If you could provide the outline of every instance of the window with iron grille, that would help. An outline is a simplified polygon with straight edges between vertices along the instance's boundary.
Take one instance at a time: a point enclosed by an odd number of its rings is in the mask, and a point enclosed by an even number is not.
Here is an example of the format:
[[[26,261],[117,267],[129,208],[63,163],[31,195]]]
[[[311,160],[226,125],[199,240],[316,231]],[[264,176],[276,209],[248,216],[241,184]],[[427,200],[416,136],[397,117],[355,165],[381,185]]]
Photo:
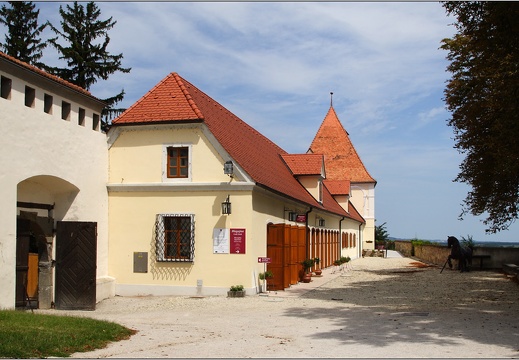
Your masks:
[[[156,220],[156,249],[157,261],[186,262],[192,262],[194,259],[194,214],[158,214]]]

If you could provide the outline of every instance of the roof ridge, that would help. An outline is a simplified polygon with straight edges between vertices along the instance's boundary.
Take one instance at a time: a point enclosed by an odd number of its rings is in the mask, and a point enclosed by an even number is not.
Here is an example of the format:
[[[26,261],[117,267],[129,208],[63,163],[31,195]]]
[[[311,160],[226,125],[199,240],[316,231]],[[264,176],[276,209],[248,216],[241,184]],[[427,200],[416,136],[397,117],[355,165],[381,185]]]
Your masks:
[[[188,90],[184,84],[183,80],[178,73],[174,72],[171,75],[173,76],[178,85],[189,104],[195,113],[201,120],[205,119],[203,114],[196,104],[194,100]]]

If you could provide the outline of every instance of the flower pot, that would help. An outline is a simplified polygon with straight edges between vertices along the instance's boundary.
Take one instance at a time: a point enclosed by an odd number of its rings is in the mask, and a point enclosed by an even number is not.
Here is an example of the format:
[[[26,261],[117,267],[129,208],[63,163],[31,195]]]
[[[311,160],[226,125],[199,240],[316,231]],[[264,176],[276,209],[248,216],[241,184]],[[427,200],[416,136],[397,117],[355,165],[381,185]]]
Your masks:
[[[229,297],[244,297],[245,295],[245,291],[229,291],[227,292],[228,296]]]
[[[309,273],[305,273],[303,277],[303,283],[307,283],[311,282],[311,274]]]
[[[316,276],[321,276],[322,275],[322,271],[323,270],[319,269],[314,271]]]

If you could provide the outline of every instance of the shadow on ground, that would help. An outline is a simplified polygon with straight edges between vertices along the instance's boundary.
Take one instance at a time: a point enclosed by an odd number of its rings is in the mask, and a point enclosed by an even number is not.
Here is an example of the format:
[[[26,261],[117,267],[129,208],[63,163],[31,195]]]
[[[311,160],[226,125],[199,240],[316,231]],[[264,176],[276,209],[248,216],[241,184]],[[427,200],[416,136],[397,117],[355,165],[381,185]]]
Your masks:
[[[335,286],[323,286],[307,293],[302,297],[309,299],[324,299],[336,303],[333,309],[321,307],[292,308],[286,311],[285,316],[307,319],[320,319],[332,324],[333,330],[321,331],[317,327],[312,337],[317,338],[336,339],[344,343],[362,343],[382,347],[399,342],[415,346],[418,354],[420,344],[431,343],[454,346],[458,344],[460,339],[472,341],[481,344],[503,346],[519,353],[519,286],[500,273],[488,271],[476,271],[462,274],[448,269],[441,274],[439,268],[415,268],[408,268],[381,270],[361,270],[371,275],[372,281],[356,281],[356,271],[351,271],[333,280]]]

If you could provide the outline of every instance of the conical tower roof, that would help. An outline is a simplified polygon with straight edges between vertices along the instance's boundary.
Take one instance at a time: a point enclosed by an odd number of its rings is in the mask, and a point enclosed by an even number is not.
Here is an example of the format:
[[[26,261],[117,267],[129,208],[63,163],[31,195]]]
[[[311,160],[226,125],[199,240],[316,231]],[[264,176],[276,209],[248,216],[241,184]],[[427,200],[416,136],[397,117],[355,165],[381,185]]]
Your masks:
[[[376,181],[368,172],[355,149],[349,137],[348,133],[342,125],[332,105],[331,106],[309,148],[309,152],[317,154],[324,154],[327,180],[348,180],[353,183],[376,183]]]

